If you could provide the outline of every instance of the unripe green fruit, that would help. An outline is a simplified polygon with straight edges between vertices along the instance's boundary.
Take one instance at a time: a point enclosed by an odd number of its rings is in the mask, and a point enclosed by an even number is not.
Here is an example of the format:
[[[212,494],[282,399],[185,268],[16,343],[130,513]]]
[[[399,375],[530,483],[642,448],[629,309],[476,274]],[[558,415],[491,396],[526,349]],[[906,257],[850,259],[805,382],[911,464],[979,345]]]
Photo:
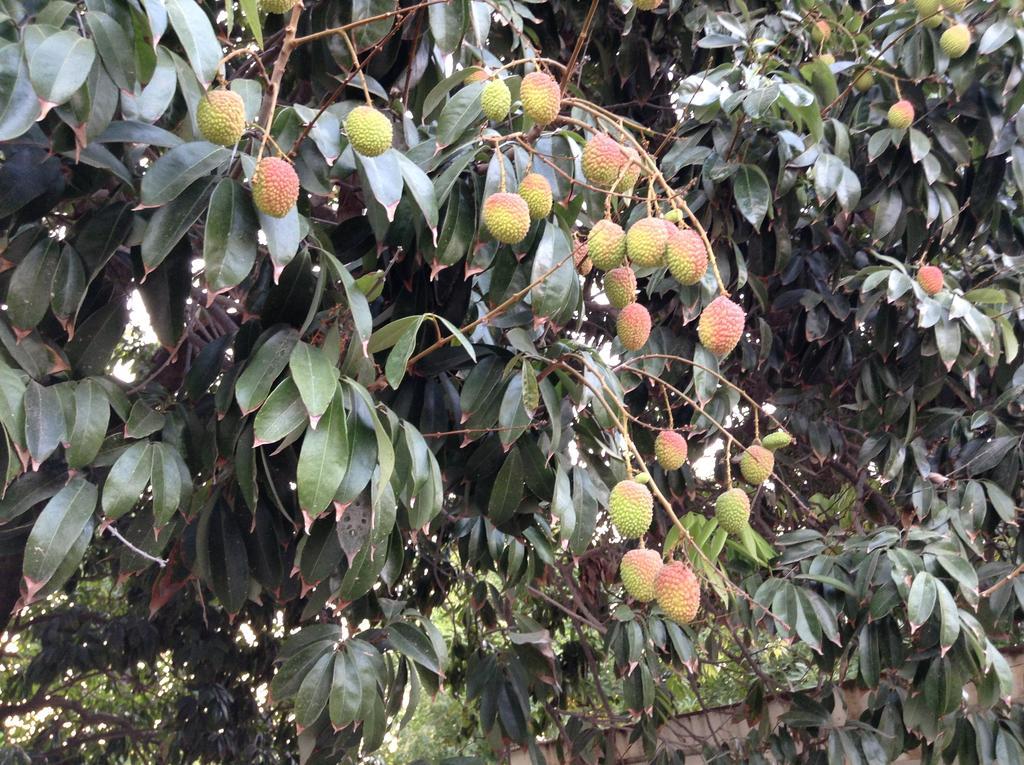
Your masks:
[[[936,27],[942,23],[942,16],[940,12],[940,0],[914,0],[914,4],[920,18],[923,20],[924,26],[931,28]]]
[[[196,121],[201,134],[207,141],[224,146],[234,146],[241,138],[245,130],[245,109],[243,100],[239,94],[225,89],[209,90],[200,100],[196,112]]]
[[[928,296],[933,296],[941,292],[944,287],[943,271],[938,267],[931,265],[924,265],[919,268],[917,275],[917,281]]]
[[[530,228],[530,212],[526,201],[520,195],[504,192],[498,192],[490,196],[483,202],[482,219],[485,226],[495,240],[507,244],[517,244],[525,238]]]
[[[650,482],[650,476],[647,472],[643,472],[635,475],[634,480],[638,483],[642,484],[646,484]]]
[[[382,113],[367,105],[361,105],[351,110],[345,120],[345,129],[353,149],[360,155],[371,158],[379,156],[390,148],[393,140],[393,130],[390,120]]]
[[[784,431],[778,430],[765,436],[762,440],[762,446],[773,451],[786,447],[792,443],[792,438],[790,434]]]
[[[870,70],[866,70],[859,73],[853,82],[854,87],[857,91],[862,93],[867,91],[874,85],[875,79],[873,74]]]
[[[774,456],[773,452],[761,445],[754,445],[749,447],[742,456],[740,462],[741,473],[746,481],[754,486],[759,485],[769,478],[774,468]]]
[[[624,554],[620,563],[620,577],[627,592],[636,600],[642,602],[649,602],[655,598],[654,582],[663,565],[660,555],[654,550],[643,548],[639,548],[628,551]]]
[[[957,59],[966,54],[971,44],[971,34],[969,28],[964,24],[957,24],[950,27],[943,32],[940,38],[940,46],[949,58],[953,59]]]
[[[619,482],[611,491],[609,497],[609,515],[612,523],[619,535],[627,539],[637,539],[647,532],[653,519],[653,498],[650,491],[644,486],[634,480],[625,480]]]
[[[603,270],[614,268],[623,263],[626,251],[626,234],[619,225],[608,219],[602,219],[596,223],[589,233],[587,242],[590,256],[595,266]]]
[[[298,0],[259,0],[259,8],[263,11],[269,13],[282,14],[291,10]]]
[[[668,618],[680,624],[687,624],[693,621],[699,611],[700,601],[700,584],[690,567],[678,561],[663,565],[656,578],[654,587],[657,603]]]
[[[272,157],[264,157],[257,165],[251,181],[253,202],[260,211],[272,217],[280,218],[286,216],[296,204],[299,191],[299,179],[293,167],[283,159]]]
[[[508,115],[511,107],[512,99],[511,92],[506,84],[501,79],[495,79],[488,83],[481,93],[481,107],[484,114],[489,120],[498,121],[505,119]]]
[[[681,229],[670,223],[666,248],[666,260],[672,276],[684,286],[696,285],[704,276],[708,266],[708,258],[707,249],[701,236],[694,229]]]
[[[966,9],[967,4],[967,0],[942,0],[942,7],[947,11],[953,13],[959,13]]]
[[[651,11],[656,9],[662,4],[663,0],[635,0],[634,5],[639,11]]]
[[[655,439],[654,449],[656,458],[660,466],[666,470],[677,470],[686,462],[688,451],[688,445],[684,437],[676,431],[662,430]]]
[[[683,221],[684,217],[682,210],[674,208],[666,212],[663,219],[671,223],[677,224]]]
[[[814,42],[819,45],[828,40],[831,36],[831,28],[827,21],[823,20],[818,20],[811,29],[811,37]]]
[[[888,111],[887,115],[889,126],[893,129],[907,129],[913,124],[915,113],[913,105],[907,100],[903,99],[893,104]]]
[[[698,323],[698,335],[702,344],[706,349],[720,358],[727,355],[735,348],[742,336],[745,324],[745,314],[742,308],[724,296],[718,296],[703,310]]]
[[[630,352],[638,350],[645,345],[650,335],[652,323],[649,312],[643,305],[634,302],[622,309],[616,322],[618,338],[625,349]]]
[[[557,116],[561,107],[561,93],[558,83],[548,74],[541,72],[531,72],[523,78],[520,89],[520,96],[524,112],[528,116],[538,125],[543,127],[551,123]]]
[[[623,266],[611,270],[606,273],[604,279],[604,290],[610,304],[616,308],[621,309],[636,301],[637,280],[634,271],[628,266]]]
[[[519,184],[518,193],[526,202],[531,220],[540,220],[547,217],[551,212],[553,201],[551,188],[545,177],[537,173],[528,173]]]
[[[730,534],[739,536],[749,525],[750,506],[749,499],[744,491],[740,489],[729,489],[717,498],[715,507],[717,520],[720,527]]]
[[[835,65],[836,60],[834,55],[830,53],[822,53],[818,58],[818,60],[830,68],[834,63]]]
[[[657,267],[664,263],[666,247],[668,239],[668,231],[663,220],[657,218],[649,217],[640,220],[633,224],[626,233],[626,247],[628,256],[633,264],[643,267]]]

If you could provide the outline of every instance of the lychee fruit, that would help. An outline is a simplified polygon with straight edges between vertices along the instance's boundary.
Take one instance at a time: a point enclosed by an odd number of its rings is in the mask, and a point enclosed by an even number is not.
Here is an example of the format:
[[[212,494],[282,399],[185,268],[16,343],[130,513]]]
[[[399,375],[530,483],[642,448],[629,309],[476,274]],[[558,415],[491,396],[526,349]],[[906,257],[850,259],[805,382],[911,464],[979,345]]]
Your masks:
[[[252,198],[256,207],[265,214],[278,218],[286,216],[297,202],[299,191],[299,179],[291,164],[282,159],[274,157],[264,157],[257,165],[251,180]]]
[[[282,14],[291,10],[298,0],[259,0],[259,8],[263,11],[269,13]]]
[[[774,466],[774,453],[762,445],[754,444],[746,449],[740,460],[740,471],[746,481],[753,485],[760,485],[771,476]]]
[[[574,262],[577,272],[584,277],[590,274],[593,268],[593,264],[588,254],[588,247],[586,242],[581,242],[576,245],[573,255]]]
[[[551,186],[543,175],[530,172],[519,183],[518,194],[526,201],[531,221],[540,220],[547,217],[551,211],[553,202]]]
[[[583,150],[581,162],[584,175],[591,184],[599,188],[610,189],[614,185],[616,191],[624,191],[634,185],[639,172],[635,151],[621,145],[606,133],[594,133],[586,143]]]
[[[942,16],[940,12],[940,0],[914,0],[914,4],[917,10],[919,16],[923,21],[925,27],[932,28],[939,26],[942,22]]]
[[[698,335],[702,344],[706,349],[720,358],[728,355],[737,345],[743,334],[746,316],[742,308],[724,296],[719,296],[708,305],[701,314],[698,324]]]
[[[602,219],[595,224],[588,235],[589,254],[595,266],[603,270],[607,270],[617,267],[623,263],[626,251],[626,234],[619,225],[608,219]]]
[[[626,479],[616,484],[611,491],[609,497],[609,515],[612,523],[619,535],[627,539],[635,539],[641,537],[650,527],[653,517],[653,497],[649,489],[635,481]]]
[[[636,301],[637,280],[634,272],[628,265],[609,270],[604,277],[604,290],[609,302],[613,307],[621,309]]]
[[[654,550],[643,548],[637,548],[626,552],[621,559],[619,573],[626,591],[636,600],[642,602],[649,602],[655,598],[654,582],[663,565],[660,555]]]
[[[688,451],[688,445],[682,434],[671,430],[662,430],[655,439],[654,450],[657,461],[662,468],[669,471],[679,469],[686,462]]]
[[[685,286],[696,284],[703,278],[708,266],[708,258],[707,249],[701,236],[693,229],[681,229],[670,223],[668,227],[668,236],[666,248],[666,259],[669,270],[675,279]]]
[[[628,256],[633,264],[643,267],[657,267],[664,263],[666,247],[668,239],[668,231],[663,220],[649,216],[638,221],[629,228],[626,235],[626,247]]]
[[[379,156],[390,148],[393,140],[393,129],[390,120],[381,112],[367,105],[361,105],[351,110],[345,120],[345,129],[353,149],[360,155],[371,158]]]
[[[699,611],[700,601],[700,583],[690,567],[680,561],[674,561],[662,566],[656,577],[654,586],[657,603],[668,618],[680,624],[687,624],[693,621]]]
[[[920,267],[917,273],[917,281],[927,295],[933,296],[941,292],[944,287],[943,271],[938,267],[931,265],[925,265]]]
[[[942,0],[942,7],[947,11],[954,13],[960,13],[967,7],[967,0]]]
[[[243,100],[239,94],[227,89],[208,90],[197,105],[196,120],[201,134],[207,141],[224,146],[234,146],[245,132],[245,109]]]
[[[545,126],[551,123],[557,116],[561,107],[561,93],[558,83],[548,74],[536,71],[528,74],[523,78],[520,89],[520,96],[524,112],[528,116],[538,125]]]
[[[945,30],[940,37],[940,46],[949,58],[953,59],[957,59],[963,56],[969,50],[971,43],[971,35],[970,30],[966,24],[957,24]]]
[[[735,488],[722,493],[717,499],[715,505],[715,512],[717,521],[720,527],[730,534],[739,536],[749,525],[750,505],[749,499],[743,490]]]
[[[677,224],[683,221],[684,217],[683,211],[677,208],[674,208],[667,211],[664,216],[664,220],[665,220],[671,223]]]
[[[822,53],[817,59],[826,66],[830,67],[835,64],[836,60],[834,55],[830,53]]]
[[[893,104],[888,111],[887,117],[890,128],[903,130],[910,127],[914,120],[915,112],[912,103],[906,99],[902,99]]]
[[[792,437],[787,431],[779,430],[766,435],[762,440],[762,446],[772,451],[787,447],[792,443]]]
[[[650,335],[652,324],[651,317],[646,307],[638,303],[631,303],[621,310],[616,323],[618,338],[625,349],[632,352],[640,349],[647,341]]]
[[[511,106],[512,99],[511,92],[507,85],[500,79],[494,79],[485,86],[481,93],[481,107],[484,114],[489,120],[500,121],[508,116]]]
[[[495,240],[507,244],[517,244],[525,238],[530,228],[530,212],[529,207],[525,199],[517,194],[505,192],[499,192],[491,195],[484,201],[482,212],[482,219],[485,226]]]
[[[477,82],[482,82],[487,80],[491,77],[489,71],[485,69],[476,69],[465,76],[463,80],[463,85],[468,85]]]
[[[819,45],[828,40],[831,36],[831,28],[828,22],[824,20],[819,20],[811,27],[811,37],[814,42]]]
[[[875,81],[873,73],[869,70],[865,70],[856,76],[853,82],[854,88],[859,92],[863,93],[868,91],[874,85]]]
[[[663,0],[635,0],[634,5],[639,11],[651,11],[656,9],[662,4]]]

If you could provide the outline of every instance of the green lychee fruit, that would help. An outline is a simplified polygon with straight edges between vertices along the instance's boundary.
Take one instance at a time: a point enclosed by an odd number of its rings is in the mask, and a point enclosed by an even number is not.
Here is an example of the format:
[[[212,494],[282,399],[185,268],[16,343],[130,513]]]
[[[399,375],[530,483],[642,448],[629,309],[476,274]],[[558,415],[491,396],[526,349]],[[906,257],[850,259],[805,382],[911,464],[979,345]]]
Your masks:
[[[553,201],[551,188],[546,178],[538,173],[528,173],[519,183],[518,194],[526,201],[531,221],[545,219],[551,212]]]
[[[898,101],[892,105],[888,111],[887,117],[890,128],[903,130],[909,128],[913,123],[915,114],[914,107],[910,101],[904,99]]]
[[[819,20],[811,27],[811,38],[816,44],[820,45],[826,41],[831,37],[831,28],[828,22],[824,20]]]
[[[953,59],[957,59],[966,54],[971,44],[971,35],[969,27],[964,24],[957,24],[945,30],[940,37],[940,46],[949,58]]]
[[[830,53],[822,53],[817,59],[826,66],[830,67],[835,64],[836,60],[834,55]]]
[[[792,437],[787,431],[778,430],[766,435],[762,440],[762,446],[772,451],[787,447],[792,443]]]
[[[746,481],[754,486],[759,485],[769,478],[774,468],[774,456],[773,452],[761,445],[754,444],[747,448],[740,460],[740,471]]]
[[[853,85],[856,90],[861,93],[866,92],[874,85],[875,81],[874,74],[869,70],[865,70],[856,76],[853,82]]]
[[[684,217],[683,211],[677,208],[674,208],[667,211],[664,216],[664,220],[665,220],[671,223],[677,224],[683,221]]]
[[[700,583],[690,567],[679,561],[664,564],[656,577],[654,587],[657,603],[668,618],[680,624],[687,624],[693,621],[699,611],[700,601]]]
[[[366,157],[378,157],[391,147],[393,136],[393,130],[390,120],[381,112],[367,105],[361,105],[351,110],[345,120],[345,129],[354,150],[359,154]]]
[[[940,0],[914,0],[914,5],[917,10],[919,18],[923,20],[924,26],[931,28],[936,27],[942,23],[942,16],[940,12]]]
[[[746,318],[743,309],[724,296],[719,296],[708,305],[701,314],[698,324],[698,335],[702,344],[706,349],[720,358],[726,356],[735,348],[742,336]]]
[[[255,205],[262,212],[272,217],[280,218],[286,216],[297,202],[299,191],[299,179],[293,167],[283,159],[272,157],[264,157],[257,165],[251,180],[252,197]]]
[[[638,303],[631,303],[621,310],[616,323],[618,338],[625,349],[632,352],[640,349],[647,341],[650,335],[652,324],[651,317],[646,307]]]
[[[654,447],[656,459],[662,468],[669,471],[679,469],[686,462],[688,451],[688,446],[684,437],[679,432],[668,430],[663,430],[656,436]]]
[[[666,248],[666,260],[672,276],[684,286],[697,284],[705,275],[708,265],[708,258],[707,249],[701,236],[693,229],[681,229],[670,223]]]
[[[656,9],[662,4],[663,0],[635,0],[634,5],[639,11],[651,11]]]
[[[545,126],[551,123],[557,116],[561,108],[561,92],[558,83],[548,74],[536,71],[528,74],[523,78],[520,89],[520,96],[524,112],[528,116],[538,125]]]
[[[623,480],[615,485],[609,494],[609,513],[612,523],[619,535],[627,539],[636,539],[642,536],[649,528],[653,519],[653,495],[644,485],[632,480]]]
[[[499,192],[489,196],[484,202],[482,212],[482,219],[485,226],[493,238],[499,242],[507,244],[517,244],[525,238],[530,228],[530,211],[526,200],[517,194],[505,192]]]
[[[666,247],[668,239],[668,231],[663,220],[649,216],[638,221],[629,228],[626,235],[626,247],[628,256],[631,262],[642,267],[657,267],[664,263]]]
[[[642,484],[646,484],[650,482],[650,476],[647,472],[642,472],[634,475],[634,480],[638,483]]]
[[[967,4],[967,0],[942,0],[942,6],[944,10],[953,13],[959,13],[966,9]]]
[[[626,250],[626,234],[619,225],[608,219],[602,219],[595,224],[589,234],[587,239],[590,256],[595,266],[603,270],[608,270],[621,265],[624,261]]]
[[[917,275],[917,281],[928,296],[933,296],[941,292],[944,287],[944,283],[943,272],[939,267],[931,265],[924,265],[919,268]]]
[[[488,119],[495,121],[502,121],[508,116],[511,106],[512,99],[511,92],[507,85],[500,79],[496,79],[489,82],[481,92],[481,107],[484,114]]]
[[[720,527],[730,534],[739,536],[749,525],[750,505],[749,499],[743,490],[735,488],[726,491],[717,498],[715,506],[716,518]]]
[[[291,10],[298,0],[259,0],[259,9],[268,13],[282,14]]]
[[[654,550],[643,548],[637,548],[626,552],[621,559],[619,573],[626,591],[636,600],[645,603],[653,600],[655,596],[654,585],[655,580],[663,565],[660,555]]]
[[[637,280],[634,271],[628,265],[610,270],[606,273],[604,279],[604,290],[609,302],[613,307],[621,309],[636,301]]]
[[[241,138],[245,130],[245,109],[243,100],[239,94],[226,89],[208,90],[197,105],[196,120],[201,134],[207,141],[224,146],[234,146]]]

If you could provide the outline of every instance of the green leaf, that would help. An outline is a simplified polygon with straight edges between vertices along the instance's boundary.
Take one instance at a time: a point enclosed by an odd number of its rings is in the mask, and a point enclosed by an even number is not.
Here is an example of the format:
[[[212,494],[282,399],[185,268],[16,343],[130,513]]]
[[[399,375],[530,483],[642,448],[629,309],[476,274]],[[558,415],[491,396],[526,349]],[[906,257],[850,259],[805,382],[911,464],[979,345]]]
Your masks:
[[[116,346],[121,341],[128,318],[128,311],[123,301],[115,301],[99,308],[77,327],[74,338],[64,347],[73,369],[83,376],[98,376],[104,374]]]
[[[311,517],[315,517],[330,505],[347,469],[347,440],[346,413],[341,388],[336,384],[334,395],[316,430],[307,430],[303,440],[296,472],[296,480],[300,507]]]
[[[87,80],[96,56],[96,49],[93,41],[69,30],[63,30],[48,36],[28,54],[28,69],[31,82],[40,99],[54,105],[62,104],[69,100]]]
[[[211,511],[206,542],[207,546],[210,586],[214,593],[229,613],[237,613],[245,604],[249,589],[249,568],[247,551],[242,534],[234,514],[228,506],[222,502],[218,502]]]
[[[467,3],[463,0],[453,0],[440,4],[434,4],[428,7],[428,15],[431,34],[439,50],[446,54],[452,53],[459,48],[467,28]]]
[[[124,28],[116,20],[106,13],[91,9],[84,16],[105,68],[119,89],[131,92],[135,86],[136,78],[135,58],[132,43]]]
[[[299,726],[306,727],[313,724],[327,705],[333,678],[333,666],[334,654],[326,653],[317,660],[306,675],[296,695],[295,702],[295,714],[296,722]]]
[[[907,611],[912,633],[922,626],[929,618],[934,608],[937,596],[934,578],[926,572],[920,570],[915,577],[911,586],[907,602]]]
[[[22,473],[8,488],[0,501],[0,524],[5,524],[19,517],[41,502],[50,498],[64,487],[64,476],[42,471]]]
[[[758,166],[746,164],[739,167],[732,178],[733,190],[738,209],[743,216],[755,229],[759,229],[762,221],[768,211],[771,200],[771,189],[763,171]]]
[[[935,586],[939,608],[940,622],[939,640],[941,649],[940,654],[944,655],[956,640],[960,632],[959,612],[953,597],[945,586],[940,582],[935,582]]]
[[[438,118],[436,142],[439,149],[451,144],[472,125],[480,121],[482,117],[480,101],[480,96],[484,86],[483,82],[476,82],[462,88],[444,105]]]
[[[362,697],[363,691],[360,675],[355,671],[354,660],[350,658],[346,650],[335,654],[332,683],[329,699],[329,714],[333,726],[341,728],[356,720],[362,705]]]
[[[211,197],[204,238],[203,255],[206,264],[205,273],[206,283],[214,293],[220,293],[236,286],[248,276],[256,260],[258,224],[254,209],[248,195],[237,181],[226,179],[219,182]]]
[[[143,177],[141,187],[141,201],[144,206],[159,206],[171,201],[177,197],[196,180],[224,166],[232,155],[228,149],[203,141],[194,141],[176,146],[164,154],[148,169]]]
[[[103,388],[95,380],[87,379],[76,385],[74,396],[74,418],[66,451],[68,466],[72,468],[81,468],[91,463],[98,453],[106,436],[110,413],[109,401]]]
[[[338,370],[324,350],[299,341],[293,348],[289,362],[292,377],[308,413],[313,428],[326,410],[337,390]]]
[[[275,387],[257,413],[254,423],[255,438],[254,446],[277,442],[308,423],[308,414],[297,387],[291,377],[287,377]]]
[[[259,12],[259,4],[258,0],[240,0],[239,4],[245,24],[252,34],[258,47],[262,49],[264,45]]]
[[[411,660],[422,666],[435,674],[442,675],[442,670],[433,646],[428,637],[415,626],[401,622],[397,622],[388,628],[388,639],[395,649]]]
[[[103,486],[102,509],[106,516],[112,519],[117,519],[133,508],[140,500],[143,493],[150,480],[153,463],[153,448],[149,442],[138,442],[133,444],[120,455],[110,471]]]
[[[35,522],[26,543],[23,570],[30,597],[56,573],[65,557],[72,549],[95,510],[97,497],[97,488],[82,477],[75,477],[49,501]]]
[[[439,217],[438,205],[433,184],[427,174],[417,165],[404,155],[396,152],[395,156],[406,187],[410,192],[423,215],[435,241],[436,240]]]
[[[560,316],[577,293],[574,289],[578,279],[571,255],[572,243],[562,228],[552,222],[546,222],[534,257],[530,281],[534,282],[544,277],[531,291],[531,302],[534,315],[539,318],[552,318]]]
[[[293,206],[285,216],[277,218],[265,214],[257,209],[260,230],[264,232],[271,258],[275,268],[275,282],[279,281],[281,272],[291,262],[298,250],[302,237],[299,214],[297,208]]]
[[[58,240],[51,238],[45,238],[37,243],[18,264],[11,275],[6,297],[8,317],[14,327],[25,330],[33,328],[43,319],[50,304],[53,279],[60,260],[60,246]]]
[[[66,432],[66,424],[58,395],[55,386],[43,386],[34,381],[30,381],[24,395],[25,425],[25,434],[26,446],[32,458],[33,464],[37,466],[46,460],[56,449]]]
[[[153,443],[152,473],[151,478],[153,501],[153,515],[157,526],[162,526],[170,521],[173,515],[182,505],[182,500],[186,493],[182,478],[183,474],[187,476],[188,472],[176,450],[164,443]]]
[[[261,406],[267,398],[274,382],[288,364],[293,349],[298,340],[298,334],[293,328],[277,330],[265,341],[248,361],[245,368],[235,385],[235,395],[239,406],[243,414],[248,414]]]
[[[217,40],[212,24],[201,6],[193,0],[164,0],[168,19],[184,49],[194,72],[202,85],[208,86],[217,74],[221,57],[221,47]]]
[[[21,54],[21,46],[10,43],[0,47],[0,142],[7,141],[18,137],[31,128],[40,114],[40,107],[29,78],[28,68]]]
[[[207,208],[215,179],[211,178],[202,178],[191,185],[179,196],[166,205],[157,210],[148,223],[141,245],[142,260],[147,274],[159,266],[175,246],[195,223]]]
[[[525,484],[525,479],[522,458],[517,448],[513,448],[509,452],[499,471],[493,483],[488,503],[487,516],[496,525],[501,525],[510,519],[518,508],[522,501]]]
[[[411,317],[412,318],[397,341],[388,357],[385,367],[385,377],[392,388],[397,389],[404,378],[409,360],[415,350],[418,332],[426,316]]]

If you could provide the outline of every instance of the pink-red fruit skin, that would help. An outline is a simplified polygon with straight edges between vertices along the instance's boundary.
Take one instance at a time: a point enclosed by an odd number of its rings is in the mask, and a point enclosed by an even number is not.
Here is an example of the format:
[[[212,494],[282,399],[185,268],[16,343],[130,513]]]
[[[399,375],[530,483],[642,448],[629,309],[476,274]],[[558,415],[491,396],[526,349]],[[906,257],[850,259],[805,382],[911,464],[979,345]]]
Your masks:
[[[654,448],[657,461],[662,468],[669,471],[679,469],[686,462],[688,451],[688,446],[684,437],[676,431],[662,430],[656,438]]]
[[[617,335],[624,348],[628,351],[637,351],[645,345],[650,335],[652,324],[649,312],[643,305],[634,302],[622,309],[617,320]]]
[[[680,624],[687,624],[693,621],[699,611],[700,601],[700,586],[697,578],[690,567],[679,561],[675,561],[664,565],[659,572],[655,581],[655,595],[658,604],[667,617]]]
[[[666,248],[666,260],[672,276],[684,286],[690,286],[696,284],[703,278],[708,266],[708,255],[703,239],[694,229],[680,229],[672,223],[667,224],[669,233]]]
[[[538,125],[545,126],[551,123],[557,116],[561,108],[561,92],[558,83],[548,74],[541,72],[531,72],[523,78],[520,89],[520,96],[524,113],[528,116]]]
[[[909,128],[913,123],[915,115],[915,111],[911,102],[904,99],[895,103],[890,107],[887,117],[890,128],[900,130]]]
[[[746,316],[742,308],[724,296],[718,296],[703,310],[698,323],[698,336],[703,346],[710,352],[719,357],[727,356],[737,345],[743,334]]]
[[[299,180],[295,171],[289,163],[277,157],[264,157],[257,165],[251,183],[253,202],[260,211],[272,217],[280,218],[286,216],[297,202],[299,191]]]
[[[655,598],[654,582],[663,565],[660,555],[654,550],[643,548],[638,548],[626,552],[620,563],[620,577],[627,591],[635,600],[646,603],[651,601]]]
[[[917,281],[928,296],[933,296],[941,292],[944,287],[943,273],[939,267],[931,265],[924,265],[919,268],[917,275]]]

